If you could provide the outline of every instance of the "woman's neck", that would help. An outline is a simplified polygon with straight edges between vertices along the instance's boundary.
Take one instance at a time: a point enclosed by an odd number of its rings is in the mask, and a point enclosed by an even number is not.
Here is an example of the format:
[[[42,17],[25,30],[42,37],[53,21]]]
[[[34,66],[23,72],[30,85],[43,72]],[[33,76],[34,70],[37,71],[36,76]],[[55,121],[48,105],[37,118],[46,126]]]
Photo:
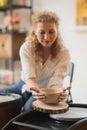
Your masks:
[[[43,63],[44,64],[47,60],[51,53],[50,52],[50,48],[44,48],[42,52],[42,55],[41,55]]]
[[[45,53],[49,54],[50,52],[50,48],[43,48],[43,53]]]

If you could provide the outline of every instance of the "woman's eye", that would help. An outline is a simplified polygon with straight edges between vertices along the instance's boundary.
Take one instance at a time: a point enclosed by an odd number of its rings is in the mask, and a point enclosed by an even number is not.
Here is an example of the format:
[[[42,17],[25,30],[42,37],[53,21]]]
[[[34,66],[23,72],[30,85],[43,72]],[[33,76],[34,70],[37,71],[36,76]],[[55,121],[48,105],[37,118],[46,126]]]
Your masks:
[[[40,32],[40,34],[45,34],[45,32]]]
[[[45,35],[46,33],[45,31],[41,31],[40,34],[41,35]],[[54,34],[54,31],[49,31],[48,33],[50,34]]]
[[[49,34],[53,34],[54,32],[55,31],[50,31]]]

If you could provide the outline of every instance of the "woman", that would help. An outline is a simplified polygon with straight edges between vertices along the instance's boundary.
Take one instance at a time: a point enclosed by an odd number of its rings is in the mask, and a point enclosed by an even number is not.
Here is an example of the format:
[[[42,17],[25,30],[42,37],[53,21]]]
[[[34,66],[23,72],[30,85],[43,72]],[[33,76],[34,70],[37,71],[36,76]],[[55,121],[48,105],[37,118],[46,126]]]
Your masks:
[[[37,99],[43,101],[43,102],[46,101],[46,97],[40,93],[39,94],[39,89],[42,88],[48,87],[57,89],[63,87],[63,80],[67,73],[70,61],[70,56],[68,51],[66,47],[65,48],[63,44],[59,32],[59,19],[54,12],[39,12],[34,14],[32,17],[32,25],[28,35],[24,44],[21,46],[20,51],[20,57],[22,68],[22,73],[21,80],[15,85],[0,89],[0,92],[5,92],[16,93],[22,95],[23,103],[23,111],[31,110],[32,108],[32,102]],[[66,98],[66,94],[64,90],[62,94],[60,97],[59,101],[61,101],[65,99]]]

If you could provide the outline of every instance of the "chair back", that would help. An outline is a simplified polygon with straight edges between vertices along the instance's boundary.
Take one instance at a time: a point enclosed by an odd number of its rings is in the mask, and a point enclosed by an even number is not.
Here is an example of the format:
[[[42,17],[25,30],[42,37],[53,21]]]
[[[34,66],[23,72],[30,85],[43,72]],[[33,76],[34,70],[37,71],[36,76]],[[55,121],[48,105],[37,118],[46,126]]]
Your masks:
[[[70,76],[70,85],[72,83],[73,79],[74,68],[74,64],[75,63],[71,62],[69,67],[68,76]]]
[[[69,87],[72,87],[73,76],[74,72],[74,63],[72,62],[70,62],[69,70],[67,75],[69,76]],[[67,101],[67,103],[72,103],[73,101],[71,91],[72,90],[68,90]]]

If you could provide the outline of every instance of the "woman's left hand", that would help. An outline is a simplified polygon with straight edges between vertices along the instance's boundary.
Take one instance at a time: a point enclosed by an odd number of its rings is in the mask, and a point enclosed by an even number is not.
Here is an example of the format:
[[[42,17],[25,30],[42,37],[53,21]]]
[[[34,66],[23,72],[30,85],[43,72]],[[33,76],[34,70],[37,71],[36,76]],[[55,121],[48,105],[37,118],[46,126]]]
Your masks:
[[[66,91],[63,91],[58,99],[58,102],[64,101],[66,99],[67,95]]]
[[[66,91],[70,89],[72,87],[68,86],[70,87],[65,87],[67,88],[63,89],[63,91],[60,96],[58,100],[58,102],[64,101],[66,99],[67,95]]]

